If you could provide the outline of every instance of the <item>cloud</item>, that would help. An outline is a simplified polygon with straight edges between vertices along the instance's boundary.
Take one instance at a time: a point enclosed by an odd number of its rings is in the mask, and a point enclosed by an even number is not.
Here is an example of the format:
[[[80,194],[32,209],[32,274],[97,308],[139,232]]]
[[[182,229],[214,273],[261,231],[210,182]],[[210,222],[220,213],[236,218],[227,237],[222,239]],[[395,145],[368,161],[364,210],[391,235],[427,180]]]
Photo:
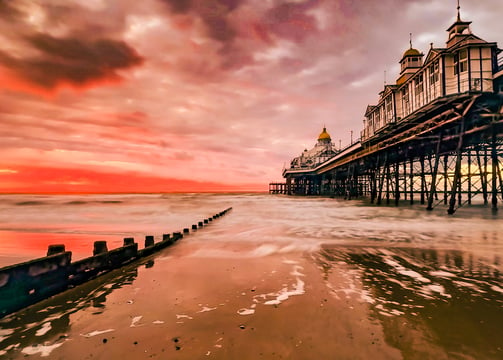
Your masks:
[[[317,0],[307,0],[309,1],[297,2],[287,2],[281,3],[267,11],[264,17],[264,22],[269,30],[276,35],[282,38],[297,42],[301,42],[309,36],[313,36],[318,31],[316,17],[308,12],[315,8],[321,2]]]
[[[0,65],[10,70],[17,78],[37,87],[48,90],[54,90],[62,85],[69,85],[79,88],[101,81],[117,81],[121,79],[119,71],[143,64],[143,60],[140,55],[123,41],[105,39],[89,40],[69,37],[59,38],[46,34],[35,34],[26,39],[33,49],[38,50],[38,54],[27,58],[14,57],[4,52],[0,52]]]
[[[456,5],[437,0],[384,0],[380,1],[324,0],[122,0],[114,1],[0,0],[0,158],[9,161],[5,169],[17,164],[51,166],[101,172],[135,171],[138,187],[145,175],[205,181],[225,179],[235,184],[264,183],[281,178],[281,166],[314,144],[324,124],[338,147],[340,138],[344,147],[349,141],[351,132],[358,135],[366,106],[376,102],[383,85],[383,72],[387,70],[387,82],[391,84],[398,74],[398,61],[408,45],[410,31],[414,33],[414,46],[426,53],[431,40],[441,47],[447,36],[444,30],[455,20]],[[474,33],[489,41],[502,41],[497,10],[503,10],[500,0],[489,0],[487,7],[468,0],[462,6],[462,19],[471,20]],[[36,91],[52,96],[31,96]],[[75,184],[79,177],[68,180]],[[112,82],[115,86],[99,86]]]
[[[236,36],[236,32],[229,18],[231,12],[239,6],[244,0],[216,0],[212,1],[200,0],[163,0],[175,14],[187,14],[199,17],[204,23],[207,29],[207,34],[212,38],[223,43],[231,43]]]
[[[0,17],[7,19],[14,19],[20,17],[23,13],[17,9],[14,5],[14,2],[9,0],[0,0]]]

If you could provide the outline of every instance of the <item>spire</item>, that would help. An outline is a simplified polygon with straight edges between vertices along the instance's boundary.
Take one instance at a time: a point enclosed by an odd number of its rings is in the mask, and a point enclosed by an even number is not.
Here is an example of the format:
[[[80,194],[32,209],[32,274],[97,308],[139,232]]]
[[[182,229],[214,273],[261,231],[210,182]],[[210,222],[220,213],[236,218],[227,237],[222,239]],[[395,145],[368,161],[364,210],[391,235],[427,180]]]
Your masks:
[[[412,33],[409,33],[409,37],[410,49],[412,49]]]
[[[471,33],[469,26],[472,23],[469,21],[462,21],[460,13],[460,0],[457,0],[457,13],[456,20],[447,30],[449,34],[447,42],[447,48],[459,41],[460,36],[466,35]]]

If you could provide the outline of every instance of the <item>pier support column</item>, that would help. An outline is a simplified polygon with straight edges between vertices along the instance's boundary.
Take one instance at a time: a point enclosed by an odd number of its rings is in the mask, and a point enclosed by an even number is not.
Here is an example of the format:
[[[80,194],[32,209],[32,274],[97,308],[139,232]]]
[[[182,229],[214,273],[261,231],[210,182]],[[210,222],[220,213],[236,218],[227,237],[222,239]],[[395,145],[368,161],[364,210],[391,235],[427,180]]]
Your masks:
[[[386,204],[389,205],[390,203],[390,179],[391,175],[390,170],[390,164],[388,163],[386,167]]]
[[[476,152],[477,160],[477,164],[479,169],[479,173],[481,184],[483,197],[484,201],[484,205],[488,205],[487,186],[486,177],[483,166],[482,167],[482,162],[480,158],[481,157],[479,149],[477,148]]]
[[[382,194],[384,183],[385,177],[385,173],[388,161],[388,156],[386,152],[385,155],[385,156],[381,174],[379,182],[379,189],[377,201],[377,204],[380,205],[382,200]]]
[[[394,173],[395,183],[395,191],[394,198],[395,206],[397,206],[399,205],[400,193],[400,181],[399,177],[400,163],[398,159],[397,160],[394,165],[395,175]]]
[[[438,167],[440,159],[440,149],[442,141],[442,134],[440,134],[438,140],[436,148],[435,157],[435,161],[433,170],[431,175],[431,179],[430,190],[428,198],[428,204],[426,209],[430,211],[433,210],[433,202],[434,196],[436,192],[436,180],[438,171]]]
[[[472,195],[472,174],[471,161],[472,163],[471,152],[472,151],[471,148],[468,152],[467,157],[468,167],[467,190],[467,202],[470,206],[471,205]]]
[[[420,182],[421,180],[421,187],[420,202],[422,205],[425,204],[426,183],[425,174],[424,160],[425,161],[424,155],[421,155],[420,159],[421,175]]]
[[[497,205],[498,201],[497,197],[498,193],[497,184],[498,172],[497,174],[498,164],[497,148],[496,137],[496,131],[495,127],[493,127],[491,143],[492,147],[491,146],[492,174],[492,200],[491,198],[492,210],[493,212],[497,212],[498,208]]]
[[[413,205],[414,203],[414,197],[413,199],[414,191],[414,168],[413,159],[411,156],[410,161],[409,173],[410,181],[410,204]]]
[[[462,152],[464,132],[465,117],[462,116],[461,120],[458,143],[456,150],[455,168],[454,177],[452,183],[450,198],[449,203],[448,214],[452,214],[455,212],[456,198],[456,192],[461,184],[461,168]]]

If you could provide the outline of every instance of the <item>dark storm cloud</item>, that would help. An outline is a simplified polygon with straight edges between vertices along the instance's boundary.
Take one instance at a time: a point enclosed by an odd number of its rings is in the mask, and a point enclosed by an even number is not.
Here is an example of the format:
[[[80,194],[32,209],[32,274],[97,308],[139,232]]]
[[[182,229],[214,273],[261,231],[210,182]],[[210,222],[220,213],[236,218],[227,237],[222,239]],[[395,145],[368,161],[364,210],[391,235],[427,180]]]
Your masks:
[[[14,1],[8,0],[0,0],[0,17],[12,19],[21,16],[22,13],[17,9],[12,5],[14,5]]]
[[[172,12],[179,14],[188,14],[195,15],[201,18],[208,30],[208,35],[212,38],[223,43],[232,42],[236,36],[236,32],[228,18],[229,14],[239,6],[245,0],[216,0],[212,1],[200,0],[161,0],[168,5]]]
[[[276,40],[283,39],[299,43],[318,31],[316,18],[309,12],[321,4],[320,0],[307,0],[300,2],[293,2],[282,0],[269,4],[263,3],[257,4],[249,0],[217,0],[213,1],[201,0],[161,0],[174,15],[186,16],[200,19],[205,28],[205,35],[221,44],[217,51],[220,58],[217,63],[220,70],[235,70],[254,63],[254,53],[259,52],[276,45]],[[198,61],[184,62],[183,67],[199,72],[203,69]],[[215,73],[216,68],[211,64],[210,72]]]
[[[309,0],[301,3],[288,3],[290,2],[281,3],[269,10],[265,15],[264,20],[270,31],[280,37],[298,42],[302,41],[306,36],[311,34],[317,29],[316,20],[313,16],[305,13],[318,5],[319,1],[317,0]]]
[[[143,60],[141,56],[125,42],[108,39],[89,40],[69,37],[65,38],[58,38],[42,33],[30,36],[26,40],[31,46],[39,51],[39,55],[35,57],[23,58],[13,57],[4,52],[0,52],[0,64],[8,68],[21,78],[31,83],[47,89],[52,89],[60,83],[65,82],[78,86],[94,81],[119,78],[117,71],[141,64]]]

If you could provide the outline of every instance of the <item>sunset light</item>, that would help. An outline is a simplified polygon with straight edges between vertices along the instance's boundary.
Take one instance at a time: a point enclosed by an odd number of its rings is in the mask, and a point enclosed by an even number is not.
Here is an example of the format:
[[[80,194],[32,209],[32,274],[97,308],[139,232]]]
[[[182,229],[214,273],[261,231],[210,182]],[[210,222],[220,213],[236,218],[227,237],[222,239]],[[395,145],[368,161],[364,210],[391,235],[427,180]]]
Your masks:
[[[432,42],[436,45],[445,42],[442,32],[453,19],[455,7],[449,2],[418,3],[389,0],[386,4],[368,1],[255,1],[235,0],[201,1],[149,0],[141,2],[70,1],[62,5],[56,1],[21,1],[0,2],[0,170],[0,192],[68,192],[233,191],[267,191],[268,182],[280,178],[283,165],[295,154],[310,146],[324,123],[331,131],[334,143],[344,146],[350,142],[351,132],[359,133],[365,108],[383,84],[384,70],[390,79],[398,74],[398,58],[408,45],[409,33],[414,33],[414,46],[426,52]],[[474,32],[503,44],[498,13],[502,6],[498,0],[490,0],[487,4],[495,9],[489,13],[470,0],[463,4],[463,14],[473,22]],[[385,9],[394,8],[394,15]]]

